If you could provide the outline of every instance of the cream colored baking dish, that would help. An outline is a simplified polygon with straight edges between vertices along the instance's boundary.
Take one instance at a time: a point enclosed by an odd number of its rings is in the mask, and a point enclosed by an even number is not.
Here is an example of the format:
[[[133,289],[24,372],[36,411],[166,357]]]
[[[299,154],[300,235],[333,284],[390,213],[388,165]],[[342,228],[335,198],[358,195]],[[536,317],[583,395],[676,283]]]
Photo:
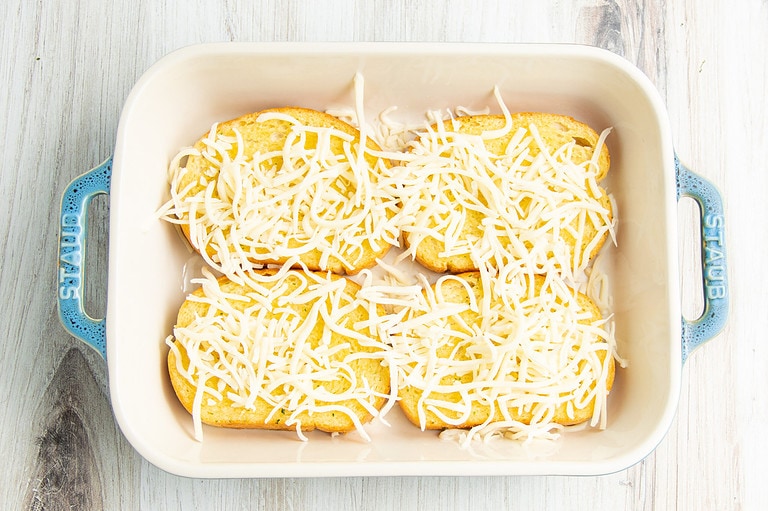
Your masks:
[[[619,471],[645,458],[661,440],[675,415],[684,361],[690,350],[719,331],[727,316],[728,302],[722,211],[719,195],[709,184],[677,163],[664,105],[647,78],[631,64],[611,53],[591,47],[567,45],[357,43],[353,44],[225,44],[192,46],[170,54],[149,69],[132,90],[122,112],[113,158],[73,182],[64,194],[60,228],[59,311],[66,328],[106,356],[113,413],[126,437],[142,456],[166,471],[192,477],[252,477],[390,475],[596,474]],[[614,127],[608,140],[613,166],[606,184],[619,205],[618,245],[601,260],[611,282],[620,352],[630,365],[620,370],[610,398],[607,429],[569,431],[557,442],[527,445],[512,442],[467,448],[414,428],[395,408],[387,417],[391,425],[374,424],[366,428],[373,441],[312,432],[304,443],[293,433],[206,428],[203,443],[193,440],[191,417],[177,402],[167,376],[165,338],[170,332],[188,280],[201,266],[170,224],[157,220],[155,212],[167,197],[166,168],[175,151],[195,140],[215,122],[272,106],[297,105],[319,109],[354,105],[353,76],[359,72],[364,77],[366,116],[370,119],[389,106],[419,118],[428,109],[452,107],[494,108],[493,87],[497,85],[511,111],[538,110],[570,114],[599,129]],[[110,208],[108,299],[106,319],[90,319],[82,308],[84,229],[88,201],[97,193],[109,193]],[[677,202],[682,193],[701,204],[705,314],[694,323],[681,320],[678,262]]]

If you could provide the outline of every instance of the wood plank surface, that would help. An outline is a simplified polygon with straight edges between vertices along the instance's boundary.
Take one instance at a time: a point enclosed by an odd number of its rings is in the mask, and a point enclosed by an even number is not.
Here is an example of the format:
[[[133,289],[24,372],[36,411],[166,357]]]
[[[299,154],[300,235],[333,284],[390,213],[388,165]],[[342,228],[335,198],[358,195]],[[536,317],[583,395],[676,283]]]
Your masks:
[[[768,500],[768,439],[763,430],[768,421],[768,285],[766,228],[768,211],[762,204],[768,189],[768,1],[719,2],[704,0],[453,1],[449,0],[299,1],[193,1],[7,0],[0,4],[0,74],[4,86],[0,92],[0,295],[0,453],[6,468],[0,472],[0,509],[326,509],[331,510],[426,509],[764,509]],[[638,66],[657,87],[668,109],[675,147],[682,161],[717,185],[725,198],[732,304],[729,323],[723,333],[694,353],[685,364],[677,416],[664,440],[645,460],[621,472],[598,477],[393,477],[230,480],[195,480],[166,474],[139,456],[121,434],[112,415],[105,363],[95,351],[73,339],[60,325],[55,306],[58,217],[61,194],[71,180],[112,154],[121,109],[133,84],[157,60],[172,50],[191,44],[215,41],[415,41],[574,42],[607,48]],[[106,291],[107,200],[100,200],[91,210],[88,308],[95,316],[103,315]],[[695,214],[682,207],[681,264],[685,311],[700,308],[695,258]]]

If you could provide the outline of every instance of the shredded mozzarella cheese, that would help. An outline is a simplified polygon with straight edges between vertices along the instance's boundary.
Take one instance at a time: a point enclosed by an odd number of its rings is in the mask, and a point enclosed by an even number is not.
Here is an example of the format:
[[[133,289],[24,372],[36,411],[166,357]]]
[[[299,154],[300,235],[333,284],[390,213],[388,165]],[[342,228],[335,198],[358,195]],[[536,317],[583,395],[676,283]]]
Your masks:
[[[240,131],[234,127],[231,134],[220,132],[216,123],[202,140],[203,149],[184,148],[170,164],[171,198],[159,211],[164,220],[188,226],[191,242],[202,254],[208,265],[225,274],[235,274],[240,268],[249,269],[314,252],[320,253],[320,268],[327,268],[331,260],[336,260],[346,269],[355,269],[365,256],[364,246],[369,246],[373,251],[399,243],[399,197],[392,195],[396,187],[390,182],[379,181],[385,170],[384,160],[367,150],[359,150],[366,141],[365,130],[359,140],[337,129],[305,126],[291,116],[281,112],[267,111],[258,117],[257,122],[279,121],[290,125],[290,131],[281,150],[247,157],[243,153],[244,145]],[[189,157],[205,167],[198,182],[187,182]],[[340,154],[333,147],[343,147]]]
[[[417,410],[421,428],[426,428],[428,413],[448,424],[461,426],[479,406],[487,411],[486,420],[471,428],[462,439],[466,443],[476,436],[504,434],[516,438],[538,438],[551,435],[561,428],[552,422],[556,412],[564,407],[572,419],[574,408],[582,408],[594,401],[593,425],[604,427],[606,387],[609,360],[614,355],[613,332],[602,319],[594,317],[579,304],[576,293],[542,277],[532,278],[521,272],[504,272],[496,277],[479,276],[477,283],[455,276],[442,276],[432,288],[424,289],[418,306],[410,308],[398,325],[389,331],[394,350],[400,358],[401,382],[420,391]]]
[[[359,294],[350,294],[344,278],[335,279],[312,272],[286,271],[267,276],[249,272],[250,282],[247,288],[222,289],[219,282],[207,269],[197,282],[204,291],[203,296],[191,295],[187,300],[203,304],[204,312],[196,315],[188,324],[177,326],[166,342],[176,356],[178,372],[196,389],[192,412],[196,439],[202,440],[201,408],[207,404],[220,404],[225,398],[232,407],[256,410],[257,400],[271,409],[264,422],[270,422],[275,414],[286,414],[284,425],[295,426],[301,437],[301,421],[303,416],[332,411],[348,416],[363,437],[369,438],[350,403],[356,403],[373,416],[381,415],[372,403],[382,397],[393,400],[389,387],[373,386],[356,369],[360,360],[371,359],[386,364],[391,357],[391,348],[381,340],[375,325],[369,329],[353,324],[350,320],[357,309],[370,310],[370,304]],[[186,355],[190,363],[185,367],[181,364],[180,348]]]
[[[177,329],[166,341],[176,355],[178,372],[197,388],[193,406],[195,437],[202,438],[201,407],[228,399],[237,407],[251,409],[262,399],[272,407],[267,420],[288,409],[286,421],[303,441],[302,420],[306,415],[332,409],[349,417],[364,438],[369,438],[357,416],[342,401],[353,400],[382,420],[398,399],[398,388],[405,386],[419,389],[418,420],[424,429],[428,414],[456,427],[465,423],[477,405],[490,411],[483,423],[461,431],[447,429],[441,436],[468,445],[474,439],[556,439],[564,428],[551,420],[559,409],[572,419],[577,409],[595,403],[591,426],[606,427],[606,381],[610,359],[626,365],[617,353],[608,276],[594,269],[589,255],[607,233],[615,245],[615,218],[599,199],[603,193],[597,184],[598,159],[610,130],[601,133],[591,160],[578,165],[571,160],[574,143],[549,148],[534,124],[514,131],[503,154],[492,154],[485,141],[511,135],[511,116],[497,87],[493,91],[504,118],[504,126],[478,135],[457,134],[461,121],[453,112],[427,111],[427,127],[395,122],[395,107],[382,111],[373,127],[366,125],[362,74],[355,75],[355,107],[332,112],[360,129],[359,141],[336,129],[307,127],[291,116],[277,112],[263,113],[256,122],[281,121],[291,129],[281,150],[246,158],[240,131],[222,132],[215,123],[199,149],[183,148],[170,163],[171,199],[157,212],[163,220],[188,226],[189,236],[209,266],[258,291],[245,296],[223,292],[209,271],[198,282],[205,290],[208,313]],[[408,246],[393,263],[377,260],[377,272],[361,271],[362,287],[355,297],[347,294],[339,281],[306,279],[290,294],[280,295],[304,252],[319,251],[323,268],[333,259],[350,269],[362,256],[362,246],[398,245],[401,233],[408,238]],[[449,275],[438,277],[433,287],[424,273],[411,274],[398,268],[428,238],[440,241],[440,257],[468,256],[481,273],[477,283]],[[377,357],[388,367],[391,385],[380,413],[370,403],[381,394],[356,377],[351,365],[361,357]],[[580,310],[573,287],[578,286],[598,304],[605,319],[594,318]],[[341,335],[372,349],[363,354],[349,352],[349,344],[330,345],[332,335]],[[269,278],[249,271],[277,259],[284,265]],[[206,163],[198,181],[190,180],[186,163],[192,158]],[[344,315],[358,306],[367,309],[368,319],[349,325]],[[328,393],[328,382],[346,381],[343,392]],[[182,368],[179,345],[188,354],[189,366]],[[383,149],[374,151],[367,146],[370,137]],[[315,341],[316,325],[323,325],[319,343]],[[478,113],[458,106],[457,115]],[[305,316],[296,312],[296,307],[307,307]]]
[[[600,200],[603,195],[594,180],[597,158],[610,129],[602,132],[592,159],[581,164],[574,163],[570,157],[575,141],[560,147],[548,147],[534,124],[513,133],[504,155],[493,154],[485,145],[486,140],[507,136],[511,129],[511,117],[496,89],[497,98],[504,114],[505,123],[502,128],[485,132],[478,136],[454,132],[458,120],[450,120],[451,127],[440,119],[407,145],[408,152],[401,155],[400,179],[403,184],[401,195],[404,206],[401,217],[408,220],[400,227],[410,243],[402,257],[414,257],[420,245],[429,238],[437,240],[442,250],[437,256],[443,258],[466,256],[472,260],[476,268],[488,263],[495,267],[511,264],[534,268],[536,273],[557,272],[574,283],[589,265],[591,253],[607,234],[614,240],[614,219]]]

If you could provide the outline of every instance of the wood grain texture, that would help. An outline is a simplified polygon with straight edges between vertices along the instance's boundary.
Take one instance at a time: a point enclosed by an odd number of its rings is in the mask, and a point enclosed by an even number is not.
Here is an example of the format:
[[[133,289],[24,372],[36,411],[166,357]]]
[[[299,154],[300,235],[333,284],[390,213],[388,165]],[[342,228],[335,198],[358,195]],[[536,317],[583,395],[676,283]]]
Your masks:
[[[768,2],[748,0],[736,3],[701,0],[576,0],[525,1],[415,0],[227,1],[138,0],[134,2],[9,0],[1,3],[0,57],[0,155],[0,294],[2,317],[0,323],[0,455],[7,462],[0,474],[0,509],[206,509],[629,509],[762,509],[768,500],[768,438],[762,428],[768,421],[768,314],[765,226],[768,212],[759,202],[768,191],[768,66]],[[105,364],[93,350],[80,345],[61,329],[55,309],[56,253],[59,200],[67,182],[112,154],[121,107],[137,78],[165,53],[190,44],[215,41],[420,41],[575,42],[605,47],[635,63],[654,82],[667,106],[676,149],[683,160],[718,186],[725,197],[732,300],[731,320],[722,334],[695,352],[685,365],[677,417],[659,447],[642,462],[621,472],[599,477],[415,477],[324,479],[202,480],[181,478],[161,472],[139,456],[118,430],[110,407]],[[89,265],[94,267],[87,305],[97,315],[104,311],[108,204],[102,200],[91,212]],[[696,215],[689,211],[681,215],[681,274],[687,307],[696,310],[697,291],[692,224]]]
[[[98,462],[90,436],[95,431],[88,422],[91,418],[89,410],[93,403],[104,402],[104,396],[99,392],[81,353],[73,347],[60,363],[35,413],[40,418],[32,423],[39,424],[41,429],[37,438],[38,449],[25,497],[24,507],[32,509],[92,509],[103,502],[101,474],[98,466]]]

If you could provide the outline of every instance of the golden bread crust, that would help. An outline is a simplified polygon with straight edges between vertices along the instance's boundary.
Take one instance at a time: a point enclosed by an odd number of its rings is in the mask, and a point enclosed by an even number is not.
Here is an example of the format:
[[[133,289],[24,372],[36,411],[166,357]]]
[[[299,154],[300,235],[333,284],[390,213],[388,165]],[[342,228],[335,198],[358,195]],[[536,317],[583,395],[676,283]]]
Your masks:
[[[357,128],[329,114],[301,107],[281,107],[250,113],[217,125],[217,133],[222,136],[235,136],[235,129],[242,137],[244,158],[249,161],[256,155],[276,153],[269,163],[280,168],[283,163],[281,152],[292,129],[292,124],[282,119],[257,120],[261,115],[267,113],[276,113],[291,116],[303,125],[315,128],[327,128],[342,132],[353,138],[352,145],[360,143],[360,133]],[[352,275],[375,264],[376,259],[384,256],[391,245],[379,239],[374,247],[368,239],[363,241],[353,261],[346,262],[332,255],[324,263],[322,251],[317,249],[304,250],[303,240],[298,236],[289,241],[287,249],[293,252],[300,252],[299,260],[292,265],[316,271],[329,270],[335,273]],[[212,177],[207,174],[210,164],[202,155],[192,155],[187,158],[186,171],[176,187],[177,192],[191,186],[185,196],[201,194]],[[249,259],[255,265],[282,264],[293,260],[293,255],[282,255],[267,248],[256,249],[258,256]],[[181,222],[181,230],[192,246],[199,251],[204,250],[209,258],[216,257],[220,248],[214,243],[209,243],[204,247],[198,247],[196,241],[191,238],[189,222]],[[356,184],[337,179],[326,184],[352,201]],[[332,137],[330,147],[334,155],[345,155],[344,144],[340,138]],[[390,166],[391,162],[366,154],[366,161],[372,168],[377,165]],[[194,147],[199,153],[207,149],[204,140],[211,136],[210,131],[195,143]],[[314,148],[317,142],[317,136],[308,132],[305,147]],[[381,150],[374,140],[367,138],[366,146],[372,151]],[[234,157],[238,148],[234,146],[230,151],[230,157]],[[269,223],[275,220],[265,216],[263,222]],[[229,229],[223,229],[225,239],[229,236]],[[328,244],[333,245],[335,240],[327,238]],[[228,246],[225,250],[234,251],[234,247]],[[212,196],[217,197],[215,189]]]
[[[288,430],[296,430],[296,421],[300,421],[302,432],[317,429],[328,432],[347,432],[355,429],[355,421],[348,415],[336,409],[331,411],[303,411],[297,415],[288,403],[276,409],[273,403],[286,395],[278,386],[268,397],[270,402],[259,394],[250,409],[238,405],[226,394],[238,392],[227,385],[220,400],[209,400],[210,395],[206,394],[202,399],[199,411],[202,423],[219,427]],[[383,365],[381,356],[355,358],[349,363],[360,386],[364,378],[377,395],[369,397],[369,406],[379,411],[385,403],[390,384],[389,369]],[[174,339],[175,349],[169,349],[167,363],[173,388],[180,402],[188,412],[193,413],[198,383],[187,378],[183,373],[189,369],[190,360],[186,348],[178,339]],[[348,342],[348,347],[340,349],[331,357],[331,361],[338,361],[351,353],[375,352],[374,347],[361,345],[356,339],[325,330],[323,319],[319,319],[306,342],[314,349],[320,342],[329,342],[331,349]],[[208,312],[209,305],[196,299],[206,296],[202,286],[194,291],[191,297],[183,303],[178,313],[177,328],[187,327],[199,316],[205,316]],[[372,419],[370,411],[358,401],[352,399],[329,402],[316,402],[317,406],[331,405],[346,408],[354,413],[361,424]],[[333,381],[313,381],[315,389],[320,385],[331,394],[340,394],[350,389],[343,375],[338,375]],[[233,282],[226,277],[221,277],[217,282],[224,293],[244,297],[254,290]],[[367,320],[369,316],[365,307],[359,306],[344,315],[343,322],[349,329],[358,322]],[[280,282],[282,288],[275,300],[295,292],[300,281],[292,276],[307,273],[293,270],[293,274]],[[359,284],[340,276],[331,275],[332,280],[345,279],[346,292],[354,296],[359,289]],[[302,315],[315,302],[311,301],[303,304],[287,304],[297,315]],[[291,347],[280,346],[280,353],[296,356],[293,350],[295,339],[286,339]],[[237,301],[230,304],[244,310],[254,305],[254,301]],[[211,376],[207,383],[209,387],[216,389],[219,381],[217,377]],[[265,276],[276,274],[276,270],[262,270],[255,272]],[[275,282],[267,282],[263,284],[268,291],[274,286]],[[268,353],[268,357],[286,356],[278,353]],[[264,377],[268,379],[273,376],[267,371]],[[384,314],[380,307],[379,314]],[[365,335],[370,335],[366,328]]]
[[[484,140],[485,148],[495,156],[503,156],[518,129],[535,125],[546,146],[552,151],[572,142],[571,159],[577,166],[592,159],[600,135],[587,125],[568,116],[536,112],[522,112],[511,115],[512,127],[504,136]],[[405,228],[404,243],[409,248],[416,240],[415,259],[425,267],[439,273],[459,273],[479,270],[478,264],[469,253],[442,255],[446,250],[446,242],[431,236],[414,236]],[[506,119],[501,115],[476,115],[456,118],[457,128],[454,132],[449,122],[443,123],[447,132],[478,136],[486,132],[499,130],[505,127]],[[581,246],[576,247],[577,241],[573,235],[564,228],[560,236],[571,248],[571,253],[576,250],[584,252],[589,242],[599,236],[589,253],[583,253],[582,257],[588,262],[598,253],[608,236],[608,231],[597,234],[604,225],[595,225],[588,221],[584,226],[584,237]],[[460,210],[467,216],[459,235],[459,240],[478,240],[483,237],[485,216],[478,211],[455,205],[455,212]],[[605,177],[610,167],[610,157],[608,149],[603,145],[598,158],[595,179],[599,181]],[[603,188],[598,187],[598,196],[590,195],[608,211],[608,219],[612,219],[613,214],[609,197]],[[531,157],[536,157],[540,151],[538,144],[531,142],[527,147]],[[497,240],[503,247],[509,244],[509,237],[501,237]],[[452,194],[450,190],[442,188],[439,193]],[[442,236],[447,231],[438,229]],[[429,227],[438,227],[433,221]],[[431,130],[439,129],[435,124]],[[573,221],[574,228],[578,220]],[[455,203],[454,198],[448,198]]]
[[[474,398],[471,403],[471,410],[465,421],[459,424],[449,424],[427,407],[421,409],[424,416],[424,429],[439,430],[450,428],[465,429],[484,424],[493,413],[494,421],[503,420],[502,405],[509,396],[502,393],[492,404]],[[555,408],[551,422],[562,425],[575,425],[591,419],[595,409],[595,398],[591,399],[581,407],[576,404],[576,398],[562,400]],[[413,385],[402,385],[398,390],[399,404],[402,411],[413,425],[421,426],[419,401],[424,397],[424,389]],[[458,346],[458,339],[453,338],[450,342],[441,345],[435,353],[438,358],[450,358],[454,360],[469,360],[473,358],[468,353],[468,346]],[[442,284],[441,291],[447,302],[458,303],[466,303],[469,297],[466,287],[455,280],[447,280]],[[612,388],[615,372],[615,362],[609,346],[606,342],[602,342],[604,349],[595,350],[602,366],[608,357],[605,379],[606,392]],[[576,298],[581,309],[587,316],[581,322],[588,324],[600,319],[600,311],[593,301],[584,294],[577,293]],[[480,272],[470,272],[456,275],[456,278],[463,279],[472,291],[477,301],[482,300],[483,292]],[[512,419],[529,425],[534,416],[534,407],[523,409],[510,406],[505,411]],[[441,379],[441,385],[449,385],[458,379],[462,384],[474,383],[485,389],[482,382],[476,382],[469,371],[459,375],[455,373],[449,373]],[[431,391],[428,399],[462,404],[464,397],[458,392],[443,392]],[[460,314],[462,323],[479,328],[482,319],[477,312],[465,311]],[[546,278],[542,276],[535,276],[535,292],[539,293]],[[442,413],[459,417],[458,413],[442,408]],[[453,327],[462,330],[458,320],[452,320]],[[585,364],[583,360],[579,363],[579,371],[584,369]],[[594,388],[596,381],[592,380],[590,389]],[[530,396],[534,403],[536,397]],[[492,382],[483,382],[489,386]]]

